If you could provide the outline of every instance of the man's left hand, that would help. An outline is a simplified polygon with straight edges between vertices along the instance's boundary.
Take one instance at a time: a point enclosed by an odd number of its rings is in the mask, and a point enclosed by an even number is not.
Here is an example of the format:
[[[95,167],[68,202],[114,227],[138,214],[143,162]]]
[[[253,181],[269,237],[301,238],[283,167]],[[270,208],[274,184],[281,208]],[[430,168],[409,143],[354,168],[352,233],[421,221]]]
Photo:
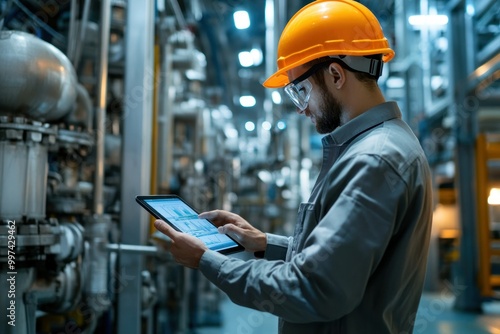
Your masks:
[[[207,249],[206,245],[200,240],[185,233],[179,232],[174,229],[162,220],[156,220],[154,224],[156,229],[169,237],[172,241],[170,248],[168,250],[173,256],[176,262],[184,266],[195,269],[199,268],[199,263],[202,256]]]

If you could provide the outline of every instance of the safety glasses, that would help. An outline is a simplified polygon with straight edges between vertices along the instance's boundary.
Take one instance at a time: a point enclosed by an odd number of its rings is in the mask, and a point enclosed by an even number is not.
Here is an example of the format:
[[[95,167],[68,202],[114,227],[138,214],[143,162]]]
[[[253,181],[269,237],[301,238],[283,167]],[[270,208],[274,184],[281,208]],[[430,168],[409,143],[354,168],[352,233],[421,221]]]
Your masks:
[[[284,90],[296,106],[302,111],[307,108],[312,89],[312,85],[308,78],[322,68],[334,62],[338,63],[342,66],[352,71],[367,73],[378,78],[382,73],[383,63],[381,59],[340,55],[338,56],[328,56],[329,59],[314,65],[303,74],[284,87]]]
[[[315,73],[320,69],[330,64],[333,61],[329,60],[324,62],[313,65],[312,67],[303,74],[284,87],[284,90],[289,97],[296,106],[298,108],[302,111],[307,108],[312,89],[312,85],[308,78]]]

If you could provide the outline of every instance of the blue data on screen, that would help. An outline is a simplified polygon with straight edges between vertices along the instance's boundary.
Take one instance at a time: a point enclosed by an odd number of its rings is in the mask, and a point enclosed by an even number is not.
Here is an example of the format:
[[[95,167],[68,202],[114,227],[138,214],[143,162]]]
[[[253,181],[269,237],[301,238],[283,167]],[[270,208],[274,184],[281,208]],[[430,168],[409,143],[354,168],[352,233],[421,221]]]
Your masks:
[[[144,200],[163,217],[172,224],[176,226],[180,231],[194,236],[202,240],[208,248],[215,251],[230,248],[236,246],[236,243],[225,234],[220,234],[215,226],[207,220],[198,218],[198,214],[181,200],[173,198],[171,199],[150,199]]]

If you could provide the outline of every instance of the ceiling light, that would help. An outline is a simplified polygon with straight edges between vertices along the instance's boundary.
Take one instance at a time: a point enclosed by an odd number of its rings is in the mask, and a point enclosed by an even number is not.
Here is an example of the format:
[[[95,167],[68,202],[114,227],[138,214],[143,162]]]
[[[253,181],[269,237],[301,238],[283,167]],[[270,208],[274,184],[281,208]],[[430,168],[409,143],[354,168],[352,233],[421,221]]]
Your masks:
[[[254,48],[250,51],[245,51],[239,52],[238,57],[240,64],[244,67],[257,66],[261,64],[263,60],[263,56],[261,50],[257,48]]]
[[[241,66],[245,67],[249,67],[253,65],[254,63],[253,58],[251,53],[247,51],[243,51],[238,54],[238,58],[241,65]]]
[[[278,105],[282,103],[282,101],[281,94],[276,90],[275,90],[271,93],[271,97],[274,104],[278,104]]]
[[[447,25],[448,21],[448,16],[444,15],[413,15],[409,16],[408,21],[411,25],[415,27],[430,26],[443,26]]]
[[[245,129],[250,132],[251,132],[255,130],[255,124],[253,122],[249,121],[248,120],[245,124]]]
[[[236,28],[241,30],[242,29],[246,29],[250,27],[250,19],[247,11],[236,11],[233,15],[234,23]]]
[[[493,205],[500,205],[500,189],[496,188],[492,188],[490,191],[488,199],[488,204]]]
[[[278,121],[277,124],[277,128],[280,130],[284,130],[286,127],[286,123],[283,121]]]
[[[475,10],[474,5],[470,4],[467,4],[466,9],[467,14],[470,14],[468,15],[473,16],[475,14]]]
[[[387,88],[395,89],[402,88],[405,86],[405,81],[403,78],[397,77],[390,77],[386,80],[386,84]]]
[[[444,85],[444,81],[443,77],[439,75],[434,75],[436,76],[431,76],[431,88],[432,90],[436,90],[440,88]]]
[[[271,123],[268,121],[264,121],[262,124],[262,128],[267,131],[269,131],[272,127]]]
[[[258,66],[262,63],[263,59],[263,57],[262,50],[261,50],[258,48],[253,48],[250,52],[254,66]]]
[[[238,136],[238,132],[235,128],[231,127],[226,127],[224,130],[224,132],[227,138],[232,139],[236,139]]]
[[[245,95],[247,96],[241,96],[239,100],[241,106],[246,107],[251,107],[255,106],[256,102],[256,101],[255,97],[250,95]]]
[[[206,77],[205,74],[200,71],[197,71],[192,69],[188,69],[185,74],[187,79],[193,81],[205,81]]]

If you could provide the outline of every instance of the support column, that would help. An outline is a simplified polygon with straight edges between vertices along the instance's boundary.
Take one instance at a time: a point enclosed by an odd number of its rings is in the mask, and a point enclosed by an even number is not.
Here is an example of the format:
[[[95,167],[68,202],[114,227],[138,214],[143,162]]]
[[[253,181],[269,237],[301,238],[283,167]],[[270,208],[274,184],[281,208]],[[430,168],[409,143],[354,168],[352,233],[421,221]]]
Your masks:
[[[452,68],[454,89],[454,95],[453,114],[455,118],[454,134],[456,139],[456,180],[458,192],[458,202],[461,232],[460,239],[460,254],[454,281],[456,292],[455,309],[467,311],[481,311],[481,299],[479,294],[477,278],[478,263],[477,254],[477,227],[476,190],[475,184],[476,180],[475,167],[475,142],[477,134],[476,113],[469,105],[471,98],[468,85],[468,77],[474,67],[474,54],[470,45],[474,45],[473,40],[473,31],[472,17],[465,9],[467,5],[472,6],[471,1],[465,1],[450,10],[450,22],[452,30],[451,51],[454,56]]]
[[[129,0],[127,4],[125,71],[125,89],[123,119],[121,206],[120,228],[121,232],[121,243],[136,245],[142,245],[146,243],[149,231],[148,214],[135,203],[135,196],[141,194],[150,194],[150,184],[151,144],[154,77],[154,0]],[[144,266],[142,254],[126,253],[120,256],[117,291],[118,295],[117,328],[117,333],[142,333],[141,322],[141,272]]]

